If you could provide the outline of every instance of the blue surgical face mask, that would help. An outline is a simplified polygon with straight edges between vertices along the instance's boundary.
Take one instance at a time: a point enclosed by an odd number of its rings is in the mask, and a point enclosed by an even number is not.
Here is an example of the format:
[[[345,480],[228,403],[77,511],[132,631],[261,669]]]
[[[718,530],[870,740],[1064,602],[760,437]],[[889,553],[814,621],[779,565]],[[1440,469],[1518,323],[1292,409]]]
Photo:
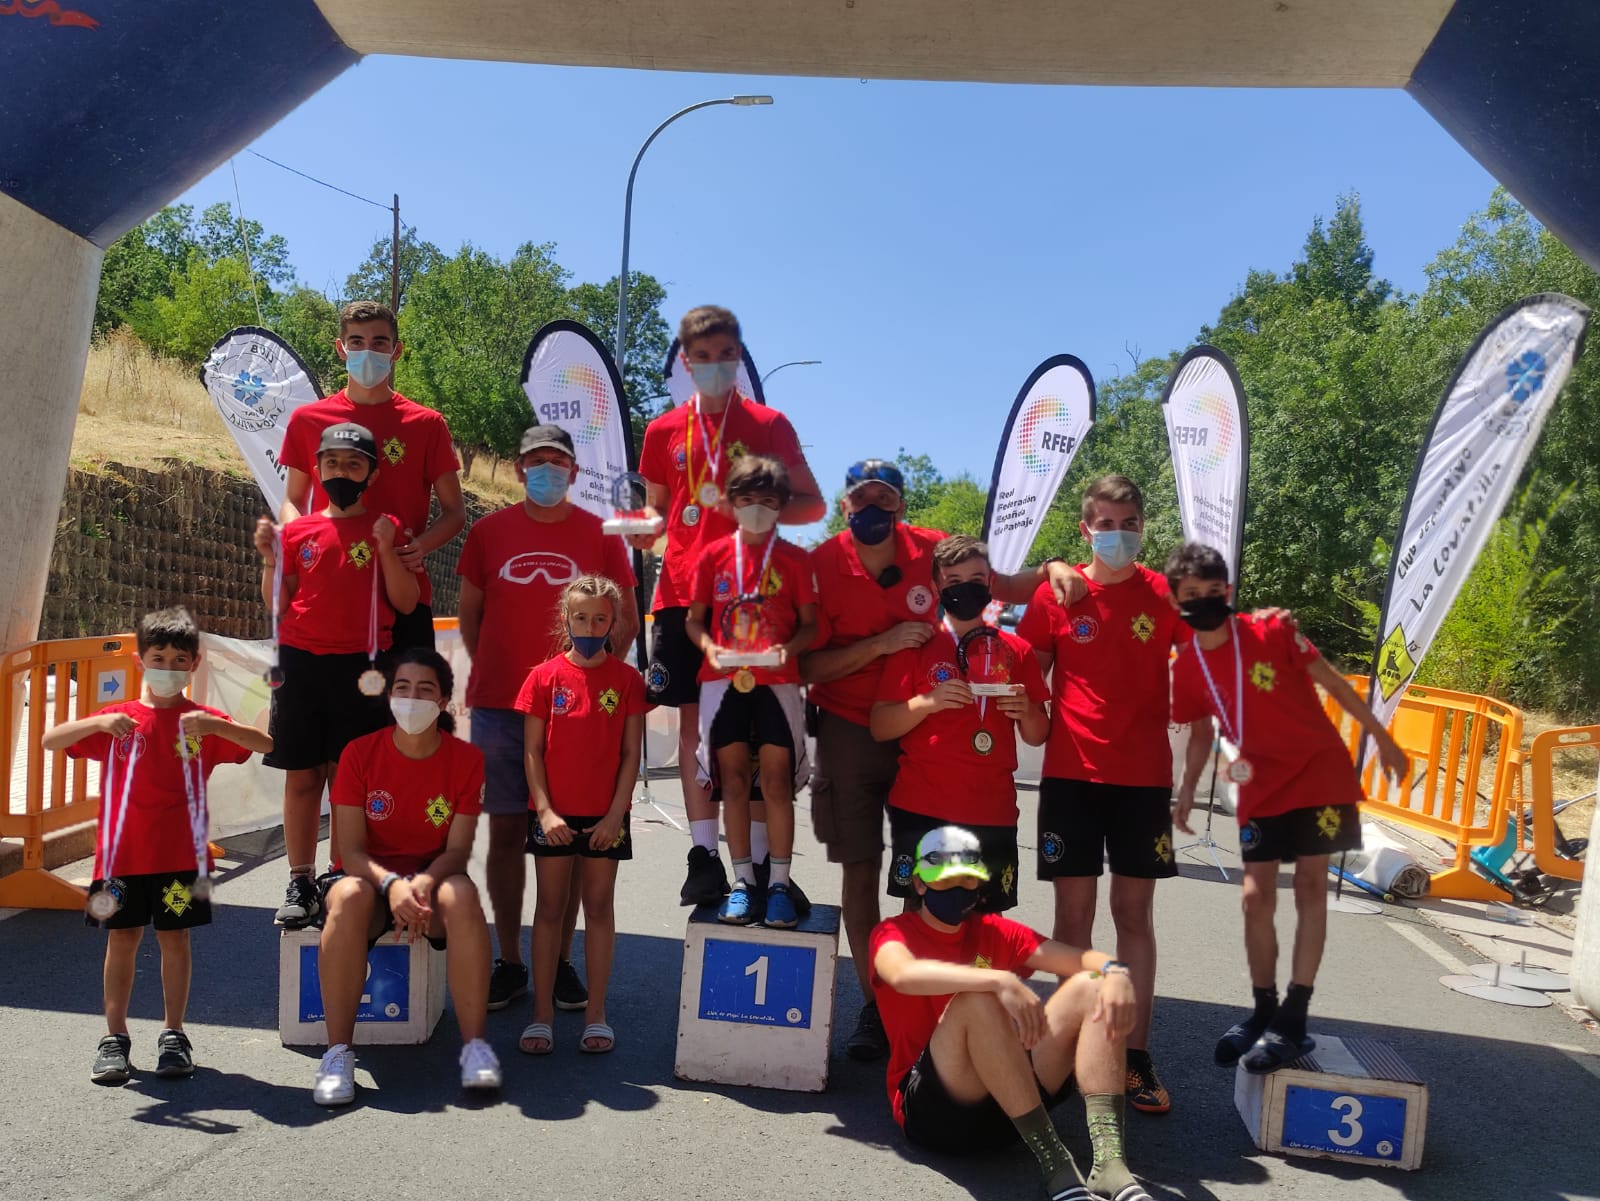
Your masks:
[[[689,362],[688,368],[699,395],[707,397],[720,397],[728,393],[733,387],[737,379],[738,361],[706,363]]]
[[[392,368],[392,354],[366,349],[347,352],[346,365],[349,377],[360,386],[369,388],[377,386],[387,379]]]
[[[529,500],[542,507],[554,507],[563,501],[569,489],[571,481],[570,469],[559,464],[544,463],[531,466],[525,472],[525,491]]]
[[[569,636],[575,650],[579,656],[585,659],[591,659],[602,651],[606,647],[607,635],[593,636],[581,636],[574,634],[569,631]]]
[[[848,527],[855,539],[864,545],[878,545],[891,535],[897,515],[875,505],[868,505],[851,513],[847,520]]]
[[[1142,534],[1136,531],[1115,530],[1111,531],[1094,531],[1091,536],[1093,555],[1113,571],[1120,571],[1134,562],[1142,547]]]
[[[922,900],[930,915],[946,925],[957,926],[973,911],[979,900],[978,890],[960,886],[947,889],[928,889],[923,895]]]

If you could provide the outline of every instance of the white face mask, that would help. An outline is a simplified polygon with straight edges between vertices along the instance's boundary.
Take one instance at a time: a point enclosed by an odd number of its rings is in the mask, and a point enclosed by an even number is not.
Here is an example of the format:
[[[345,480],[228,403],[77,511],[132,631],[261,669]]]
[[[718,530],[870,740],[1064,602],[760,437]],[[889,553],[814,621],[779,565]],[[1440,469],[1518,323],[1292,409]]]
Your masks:
[[[189,675],[187,671],[148,668],[143,671],[143,680],[154,695],[163,698],[168,698],[181,694],[189,682]]]
[[[440,706],[434,701],[416,698],[390,696],[390,707],[398,726],[409,735],[417,735],[423,733],[435,723],[440,713]]]
[[[750,533],[759,534],[768,533],[779,521],[779,511],[762,505],[753,504],[746,506],[735,506],[734,511],[735,518],[740,527]]]

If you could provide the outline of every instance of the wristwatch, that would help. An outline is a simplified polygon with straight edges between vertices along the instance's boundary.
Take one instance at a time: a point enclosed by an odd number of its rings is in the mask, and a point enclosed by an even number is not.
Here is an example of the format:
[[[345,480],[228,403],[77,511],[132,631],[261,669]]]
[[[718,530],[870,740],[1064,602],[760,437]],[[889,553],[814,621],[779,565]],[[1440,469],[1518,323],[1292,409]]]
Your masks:
[[[1114,969],[1119,970],[1131,976],[1131,970],[1125,962],[1118,960],[1109,960],[1101,966],[1101,974],[1105,974]]]
[[[380,892],[386,902],[387,900],[389,891],[394,883],[404,878],[399,873],[393,872],[389,872],[382,879],[380,883]]]

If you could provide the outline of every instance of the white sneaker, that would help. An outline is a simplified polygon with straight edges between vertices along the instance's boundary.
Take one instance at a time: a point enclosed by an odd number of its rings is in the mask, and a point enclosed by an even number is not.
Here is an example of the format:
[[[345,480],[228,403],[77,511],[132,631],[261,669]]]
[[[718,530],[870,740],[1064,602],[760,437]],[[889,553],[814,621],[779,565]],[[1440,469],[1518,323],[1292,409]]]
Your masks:
[[[336,1044],[328,1049],[319,1064],[316,1074],[313,1093],[314,1103],[324,1106],[335,1106],[349,1104],[355,1097],[355,1083],[354,1079],[355,1057],[351,1048],[345,1044]]]
[[[475,1090],[494,1090],[501,1088],[502,1078],[500,1063],[490,1045],[484,1039],[474,1039],[464,1045],[460,1054],[461,1084],[464,1089]]]

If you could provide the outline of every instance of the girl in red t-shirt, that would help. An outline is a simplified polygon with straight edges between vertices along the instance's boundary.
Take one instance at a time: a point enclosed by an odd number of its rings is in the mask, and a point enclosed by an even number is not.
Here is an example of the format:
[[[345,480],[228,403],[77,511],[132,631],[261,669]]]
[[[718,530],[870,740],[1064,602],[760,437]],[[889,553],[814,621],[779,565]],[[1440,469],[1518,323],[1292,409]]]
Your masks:
[[[554,990],[564,914],[572,876],[581,856],[580,884],[585,921],[585,955],[589,993],[579,1051],[605,1053],[615,1046],[615,1032],[606,1021],[605,998],[615,945],[614,892],[618,862],[632,858],[629,816],[641,749],[642,724],[646,706],[644,682],[638,671],[611,655],[610,637],[623,601],[616,582],[588,574],[570,583],[561,595],[559,635],[564,651],[532,670],[514,706],[525,715],[525,761],[532,813],[527,847],[535,859],[537,901],[532,933],[533,1017],[518,1040],[521,1051],[545,1055],[553,1049]]]

